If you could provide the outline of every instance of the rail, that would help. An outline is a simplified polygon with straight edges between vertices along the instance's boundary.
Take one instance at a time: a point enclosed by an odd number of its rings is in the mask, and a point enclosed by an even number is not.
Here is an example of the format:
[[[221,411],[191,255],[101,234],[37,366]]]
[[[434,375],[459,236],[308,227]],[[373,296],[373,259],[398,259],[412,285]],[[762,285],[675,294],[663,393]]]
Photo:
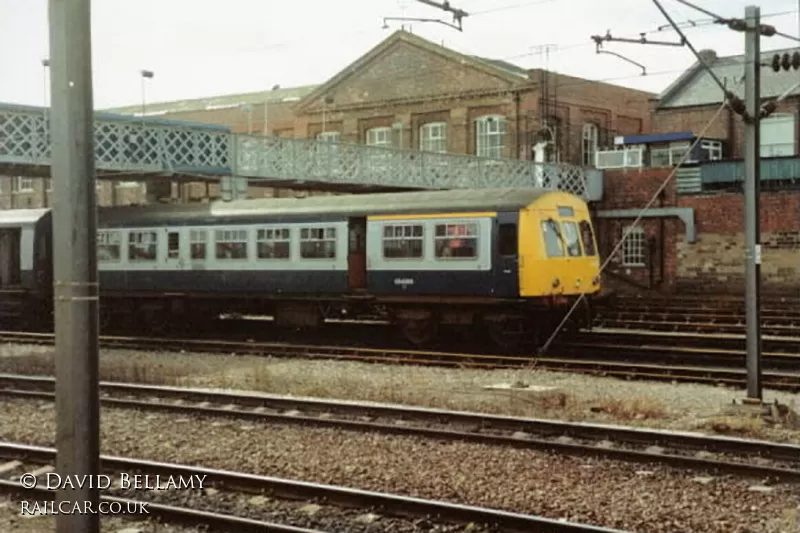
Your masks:
[[[616,377],[718,384],[741,386],[746,383],[746,370],[737,361],[743,359],[743,351],[698,346],[696,350],[675,347],[675,337],[661,335],[664,345],[654,345],[655,336],[649,336],[650,347],[642,349],[642,340],[649,337],[643,333],[593,332],[588,343],[582,345],[575,341],[558,344],[559,356],[543,358],[520,356],[456,352],[405,350],[390,348],[377,348],[280,343],[160,338],[100,337],[100,346],[106,348],[191,352],[356,361],[389,364],[403,364],[447,367],[493,369],[521,369],[535,365],[540,368]],[[777,390],[800,391],[800,372],[793,370],[772,370],[765,368],[762,374],[764,386]],[[51,333],[0,332],[0,342],[44,344],[52,344],[54,339]],[[778,353],[772,356],[767,351],[764,363],[794,364],[791,354]],[[21,358],[6,358],[0,367],[7,371]],[[695,335],[695,342],[707,341],[713,336]],[[691,335],[685,334],[680,337],[692,340]]]
[[[244,391],[237,393],[205,389],[157,386],[112,382],[100,382],[101,401],[104,406],[212,416],[231,417],[273,424],[297,424],[433,438],[448,441],[459,440],[499,446],[553,450],[559,453],[602,456],[628,461],[665,463],[684,468],[718,470],[752,476],[770,476],[782,479],[800,481],[800,445],[623,426],[526,418],[401,405],[316,398],[302,398]],[[52,377],[0,374],[0,395],[30,399],[54,400],[55,381]],[[693,454],[696,450],[727,455],[726,460]],[[620,445],[615,447],[598,446],[599,442],[611,440]],[[664,447],[653,451],[654,446]]]
[[[306,500],[319,499],[332,504],[362,508],[379,508],[385,514],[396,516],[434,517],[443,522],[491,524],[500,532],[515,532],[547,531],[554,533],[603,533],[624,532],[607,528],[485,508],[336,486],[193,466],[134,459],[114,456],[100,455],[101,468],[107,471],[139,472],[152,475],[192,477],[204,476],[204,483],[225,487],[233,487],[255,492],[270,492],[279,494],[284,498]],[[0,456],[9,459],[48,465],[54,464],[56,449],[4,442],[0,446]],[[23,488],[18,483],[2,482],[0,486],[6,490]]]

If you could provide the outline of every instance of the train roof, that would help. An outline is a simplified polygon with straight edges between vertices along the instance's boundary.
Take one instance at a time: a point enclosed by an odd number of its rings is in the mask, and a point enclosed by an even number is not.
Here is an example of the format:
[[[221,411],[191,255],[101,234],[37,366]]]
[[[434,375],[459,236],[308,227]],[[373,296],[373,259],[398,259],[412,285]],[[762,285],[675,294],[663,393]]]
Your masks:
[[[203,220],[222,220],[253,219],[258,217],[299,218],[318,216],[358,216],[427,213],[446,211],[506,211],[524,208],[554,190],[542,188],[505,188],[501,189],[460,189],[456,190],[316,196],[300,198],[273,198],[224,201],[216,201],[206,204],[132,206],[100,208],[99,213],[103,226],[113,226],[119,224],[143,224]]]

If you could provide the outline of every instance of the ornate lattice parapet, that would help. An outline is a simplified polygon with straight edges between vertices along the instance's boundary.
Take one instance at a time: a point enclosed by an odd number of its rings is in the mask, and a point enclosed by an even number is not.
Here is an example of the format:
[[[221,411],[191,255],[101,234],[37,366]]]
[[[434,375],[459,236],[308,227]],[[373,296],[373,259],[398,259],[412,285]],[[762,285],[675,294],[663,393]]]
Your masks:
[[[149,173],[160,172],[209,174],[231,174],[231,129],[219,126],[96,113],[94,128],[95,167],[99,170]],[[49,166],[50,160],[49,109],[23,106],[0,104],[0,164],[10,164],[18,166]]]

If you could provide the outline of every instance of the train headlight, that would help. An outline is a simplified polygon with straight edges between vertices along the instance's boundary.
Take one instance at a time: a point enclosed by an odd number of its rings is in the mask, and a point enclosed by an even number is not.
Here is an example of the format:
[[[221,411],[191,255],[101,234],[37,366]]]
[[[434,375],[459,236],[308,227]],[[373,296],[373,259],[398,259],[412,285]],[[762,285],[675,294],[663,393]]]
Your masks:
[[[575,287],[578,288],[581,286],[581,278],[577,278],[575,282]]]

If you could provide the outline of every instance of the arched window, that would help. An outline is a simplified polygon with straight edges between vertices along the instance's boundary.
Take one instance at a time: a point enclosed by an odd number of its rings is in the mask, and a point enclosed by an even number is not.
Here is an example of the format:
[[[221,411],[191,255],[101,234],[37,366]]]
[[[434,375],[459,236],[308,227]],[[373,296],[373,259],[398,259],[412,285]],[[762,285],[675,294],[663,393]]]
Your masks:
[[[596,167],[595,159],[598,146],[598,128],[596,124],[592,123],[586,123],[583,125],[582,140],[582,164],[586,166]]]
[[[497,158],[503,157],[506,142],[507,130],[507,121],[505,117],[494,115],[487,115],[475,119],[475,155],[482,157]]]

